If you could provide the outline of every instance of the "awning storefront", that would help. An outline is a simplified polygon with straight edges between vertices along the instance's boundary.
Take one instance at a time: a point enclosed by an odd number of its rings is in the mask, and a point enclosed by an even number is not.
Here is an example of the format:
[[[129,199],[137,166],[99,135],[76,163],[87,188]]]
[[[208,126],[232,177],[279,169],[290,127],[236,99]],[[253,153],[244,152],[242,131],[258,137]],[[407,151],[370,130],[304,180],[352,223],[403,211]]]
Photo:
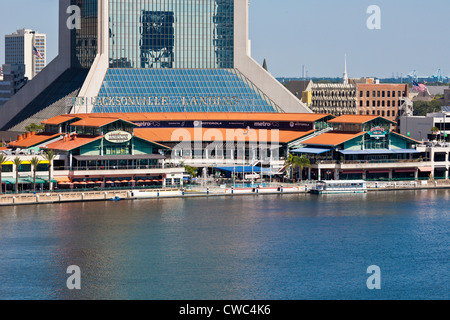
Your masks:
[[[359,170],[347,171],[343,170],[342,169],[341,174],[364,174],[364,171],[363,170]]]
[[[419,170],[420,172],[431,173],[433,172],[433,168],[431,167],[419,167]]]
[[[339,152],[344,155],[365,155],[394,154],[416,154],[420,153],[420,152],[414,149],[390,149],[392,150],[385,149],[381,149],[379,150],[340,150]]]
[[[415,168],[412,168],[408,169],[395,169],[394,171],[397,173],[407,173],[416,172],[417,169]]]
[[[370,170],[372,171],[368,171],[368,173],[375,174],[384,174],[392,172],[389,170]]]
[[[74,156],[72,157],[78,161],[110,161],[119,160],[117,161],[124,160],[158,160],[167,159],[167,157],[163,155],[159,154],[148,154],[144,155],[114,155],[92,156]]]
[[[11,178],[2,178],[1,182],[3,183],[1,184],[15,184],[15,179]]]
[[[222,171],[228,172],[243,173],[241,172],[248,173],[255,173],[262,172],[269,173],[272,171],[268,168],[265,168],[248,166],[242,167],[216,167],[215,169]]]
[[[298,149],[292,150],[291,153],[296,153],[313,154],[322,154],[334,150],[332,149],[314,148],[300,148]]]

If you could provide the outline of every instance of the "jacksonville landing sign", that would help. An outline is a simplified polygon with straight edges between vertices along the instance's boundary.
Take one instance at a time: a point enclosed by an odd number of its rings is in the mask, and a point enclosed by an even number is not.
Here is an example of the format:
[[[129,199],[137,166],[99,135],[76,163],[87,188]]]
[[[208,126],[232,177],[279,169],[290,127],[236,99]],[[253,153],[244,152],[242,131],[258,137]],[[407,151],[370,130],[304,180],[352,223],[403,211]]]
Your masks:
[[[140,97],[126,96],[121,97],[117,96],[115,97],[97,97],[87,98],[81,97],[72,99],[72,105],[77,107],[81,106],[90,105],[96,106],[100,108],[136,106],[143,107],[153,107],[158,106],[162,107],[172,105],[182,105],[183,107],[194,106],[237,106],[242,100],[236,96],[231,97],[227,96],[203,96],[195,97],[177,96],[173,97],[157,96],[144,96]]]

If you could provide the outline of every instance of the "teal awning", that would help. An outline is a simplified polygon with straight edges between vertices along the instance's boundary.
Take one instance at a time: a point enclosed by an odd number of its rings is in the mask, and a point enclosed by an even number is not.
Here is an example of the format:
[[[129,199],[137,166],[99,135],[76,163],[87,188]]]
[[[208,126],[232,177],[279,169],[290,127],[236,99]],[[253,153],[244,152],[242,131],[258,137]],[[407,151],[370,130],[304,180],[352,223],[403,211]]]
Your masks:
[[[332,149],[312,148],[299,148],[301,149],[296,149],[291,151],[291,153],[310,154],[322,154],[334,150]]]
[[[15,184],[15,179],[9,178],[2,178],[2,184]]]
[[[390,149],[392,150],[386,149],[379,149],[377,150],[342,150],[338,151],[342,154],[347,155],[371,155],[384,154],[382,155],[389,154],[412,154],[421,153],[415,149]]]

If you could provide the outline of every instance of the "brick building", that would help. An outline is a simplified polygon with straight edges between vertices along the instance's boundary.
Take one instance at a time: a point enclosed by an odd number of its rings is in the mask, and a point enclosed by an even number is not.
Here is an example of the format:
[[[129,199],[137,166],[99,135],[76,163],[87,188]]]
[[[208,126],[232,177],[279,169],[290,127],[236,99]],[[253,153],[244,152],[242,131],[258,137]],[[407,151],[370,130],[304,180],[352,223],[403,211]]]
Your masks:
[[[362,115],[375,115],[384,117],[397,123],[402,113],[402,107],[409,94],[409,88],[407,84],[357,84],[357,95],[358,99],[357,104],[357,114]]]

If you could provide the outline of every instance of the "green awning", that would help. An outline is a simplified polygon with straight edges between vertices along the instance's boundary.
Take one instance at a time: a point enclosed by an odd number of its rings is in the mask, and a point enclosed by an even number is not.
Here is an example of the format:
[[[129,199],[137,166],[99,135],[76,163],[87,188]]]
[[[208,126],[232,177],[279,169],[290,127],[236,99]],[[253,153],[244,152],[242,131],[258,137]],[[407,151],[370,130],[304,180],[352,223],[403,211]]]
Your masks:
[[[2,184],[15,184],[15,179],[9,178],[2,178]]]
[[[48,183],[48,176],[40,176],[36,178],[39,179],[43,181],[44,182],[38,182],[41,183]],[[52,178],[51,183],[57,183],[58,181],[54,179],[53,180]]]

